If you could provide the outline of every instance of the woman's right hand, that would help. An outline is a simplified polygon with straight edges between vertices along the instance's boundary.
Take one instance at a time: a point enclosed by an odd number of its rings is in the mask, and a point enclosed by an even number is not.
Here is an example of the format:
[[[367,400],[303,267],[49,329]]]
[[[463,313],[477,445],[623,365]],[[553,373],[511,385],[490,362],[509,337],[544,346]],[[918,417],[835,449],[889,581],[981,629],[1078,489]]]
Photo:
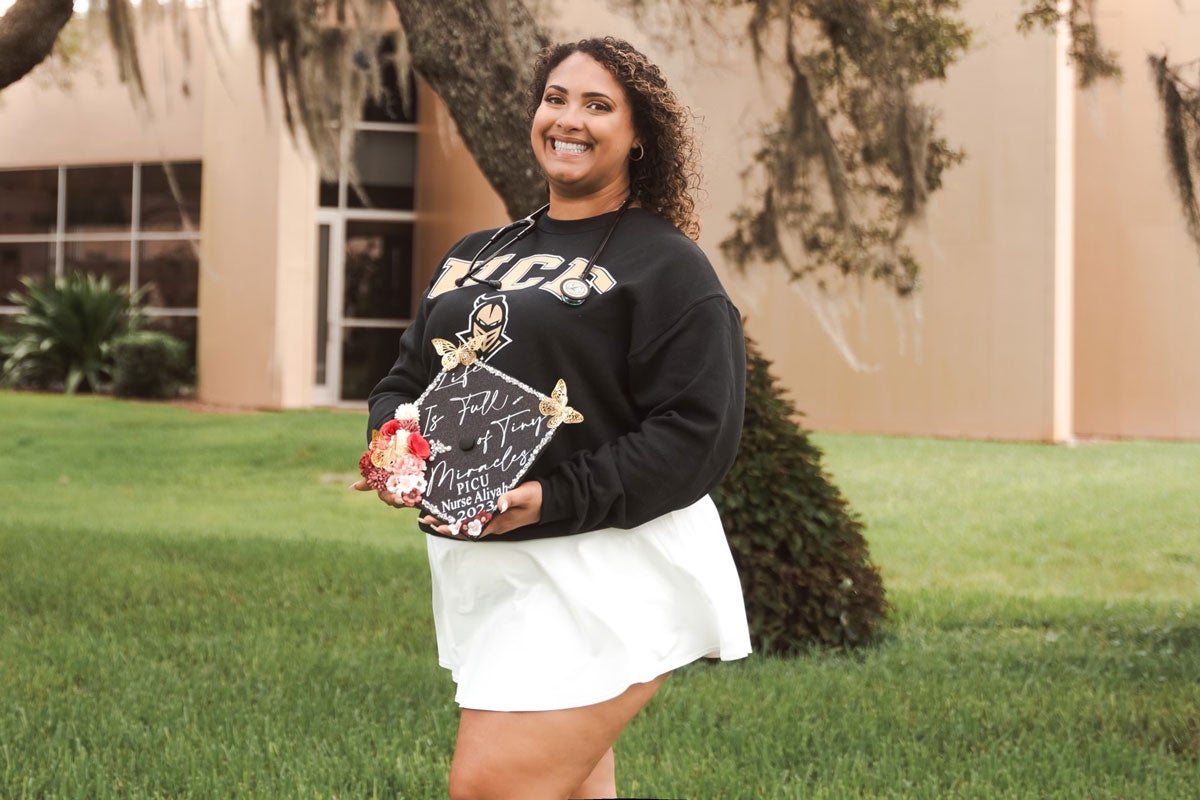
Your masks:
[[[383,502],[396,508],[410,508],[411,506],[405,503],[399,495],[390,492],[385,489],[377,490],[378,497]],[[349,487],[351,490],[368,492],[373,490],[369,485],[366,478],[361,478]]]

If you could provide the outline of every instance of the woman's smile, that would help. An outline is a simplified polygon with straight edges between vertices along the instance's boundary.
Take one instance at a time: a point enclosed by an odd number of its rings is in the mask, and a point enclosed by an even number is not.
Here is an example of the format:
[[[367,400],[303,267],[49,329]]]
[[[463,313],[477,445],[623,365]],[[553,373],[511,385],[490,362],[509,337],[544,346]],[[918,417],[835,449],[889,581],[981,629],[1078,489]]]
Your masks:
[[[552,147],[557,154],[583,154],[588,148],[587,144],[580,142],[573,142],[562,139],[552,137],[551,140]]]

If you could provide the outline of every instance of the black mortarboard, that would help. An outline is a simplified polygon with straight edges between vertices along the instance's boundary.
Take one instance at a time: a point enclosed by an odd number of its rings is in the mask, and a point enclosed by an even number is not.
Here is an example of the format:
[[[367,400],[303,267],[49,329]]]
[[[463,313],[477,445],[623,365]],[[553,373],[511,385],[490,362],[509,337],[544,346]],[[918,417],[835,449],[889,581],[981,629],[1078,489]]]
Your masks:
[[[561,424],[583,422],[583,417],[567,405],[566,386],[560,379],[549,397],[477,359],[474,351],[480,343],[473,339],[459,346],[436,338],[434,344],[442,358],[443,369],[417,401],[420,430],[432,449],[425,471],[426,486],[420,506],[456,530],[456,523],[465,525],[485,513],[493,513],[499,496],[517,485]]]

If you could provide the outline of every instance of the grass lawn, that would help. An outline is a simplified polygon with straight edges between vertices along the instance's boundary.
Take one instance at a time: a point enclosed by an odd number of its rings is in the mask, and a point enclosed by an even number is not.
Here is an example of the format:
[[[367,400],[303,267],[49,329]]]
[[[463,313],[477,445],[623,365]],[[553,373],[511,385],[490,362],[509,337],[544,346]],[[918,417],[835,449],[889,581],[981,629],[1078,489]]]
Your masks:
[[[443,798],[457,715],[451,679],[436,664],[423,540],[406,513],[346,490],[363,443],[362,416],[328,411],[221,415],[87,397],[68,398],[0,393],[0,798]],[[618,782],[623,796],[678,798],[1196,798],[1200,785],[1200,445],[1131,442],[1065,447],[819,434],[829,469],[863,518],[894,609],[879,645],[862,652],[691,666],[676,673],[618,745]]]

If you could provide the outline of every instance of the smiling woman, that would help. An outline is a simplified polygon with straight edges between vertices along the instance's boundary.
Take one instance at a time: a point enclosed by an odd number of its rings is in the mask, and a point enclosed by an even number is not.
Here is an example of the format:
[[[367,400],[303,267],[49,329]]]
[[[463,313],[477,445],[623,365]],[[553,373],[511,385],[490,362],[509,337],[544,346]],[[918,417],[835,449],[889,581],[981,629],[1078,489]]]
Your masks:
[[[549,185],[551,201],[558,218],[571,219],[589,217],[614,209],[629,193],[629,161],[633,150],[642,148],[632,123],[632,114],[621,87],[604,67],[586,53],[574,52],[557,66],[534,115],[531,131],[531,145]]]
[[[568,146],[588,145],[561,128],[580,123],[605,130],[604,118],[614,117],[633,126],[626,164],[629,192],[636,205],[665,218],[693,240],[699,236],[699,223],[694,211],[694,194],[699,190],[700,174],[693,136],[691,111],[677,100],[658,68],[635,50],[611,46],[612,39],[590,39],[545,50],[537,62],[530,90],[528,113],[533,121],[531,136],[533,148],[544,171],[547,166],[538,133],[540,118],[560,127],[558,138]],[[567,107],[572,99],[562,92],[570,82],[576,83],[579,103],[587,113],[572,116]],[[556,190],[553,176],[547,175],[552,193]],[[562,113],[546,106],[562,106]],[[589,79],[594,85],[581,88]]]
[[[733,463],[743,419],[745,356],[740,317],[693,238],[698,232],[691,193],[698,183],[688,110],[677,102],[657,68],[627,42],[608,38],[557,45],[539,55],[530,92],[530,145],[548,184],[550,204],[509,227],[467,235],[446,255],[400,344],[397,363],[371,394],[369,430],[380,430],[438,376],[442,365],[430,341],[443,340],[529,387],[562,386],[562,407],[569,396],[575,424],[562,425],[529,468],[524,481],[498,497],[491,521],[460,534],[458,522],[422,516],[430,562],[439,662],[452,671],[462,712],[450,779],[452,798],[591,798],[616,796],[613,744],[672,670],[703,657],[738,660],[751,651],[740,584],[715,506],[709,496]],[[378,496],[398,508],[410,503],[385,489]]]

